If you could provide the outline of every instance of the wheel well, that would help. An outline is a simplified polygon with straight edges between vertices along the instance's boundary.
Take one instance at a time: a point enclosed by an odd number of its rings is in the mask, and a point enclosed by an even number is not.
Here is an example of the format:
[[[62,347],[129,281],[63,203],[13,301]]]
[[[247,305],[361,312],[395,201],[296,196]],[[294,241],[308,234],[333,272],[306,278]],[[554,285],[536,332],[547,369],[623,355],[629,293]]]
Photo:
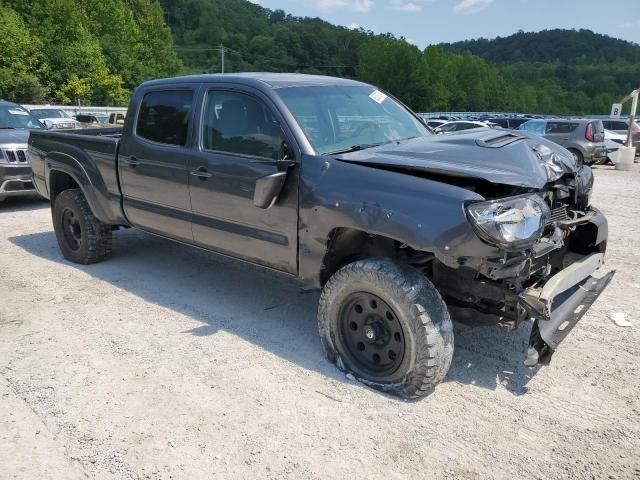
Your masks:
[[[410,265],[428,275],[424,268],[434,256],[428,252],[418,252],[392,238],[383,236],[352,228],[336,228],[330,233],[320,275],[320,281],[323,286],[335,272],[345,265],[358,260],[376,257],[388,257]]]
[[[53,203],[56,197],[63,191],[76,188],[80,188],[79,187],[78,183],[69,175],[63,172],[54,170],[50,173],[49,184],[50,201]]]

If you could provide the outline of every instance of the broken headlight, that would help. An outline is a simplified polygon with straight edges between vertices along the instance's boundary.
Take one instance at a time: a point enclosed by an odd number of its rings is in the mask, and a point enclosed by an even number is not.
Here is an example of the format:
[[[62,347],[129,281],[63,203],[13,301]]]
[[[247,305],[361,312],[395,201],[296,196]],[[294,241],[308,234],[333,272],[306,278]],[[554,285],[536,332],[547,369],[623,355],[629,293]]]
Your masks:
[[[540,235],[550,215],[550,209],[541,197],[535,194],[527,194],[508,198],[470,204],[466,207],[469,218],[486,240],[493,243],[511,246],[516,246],[524,243],[528,243]]]

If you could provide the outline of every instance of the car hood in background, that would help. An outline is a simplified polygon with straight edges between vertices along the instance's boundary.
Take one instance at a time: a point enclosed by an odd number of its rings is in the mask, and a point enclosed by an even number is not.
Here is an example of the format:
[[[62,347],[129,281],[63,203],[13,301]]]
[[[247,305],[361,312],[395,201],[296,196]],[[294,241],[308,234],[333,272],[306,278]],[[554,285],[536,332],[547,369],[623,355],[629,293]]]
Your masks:
[[[29,136],[30,130],[26,129],[0,129],[0,146],[4,144],[27,144]]]
[[[337,159],[348,162],[411,171],[422,171],[443,175],[481,179],[492,183],[539,189],[551,180],[554,172],[562,174],[578,172],[579,167],[573,157],[566,149],[541,137],[521,132],[514,132],[500,129],[482,128],[443,136],[421,137],[405,141],[386,144],[354,152],[336,155]]]

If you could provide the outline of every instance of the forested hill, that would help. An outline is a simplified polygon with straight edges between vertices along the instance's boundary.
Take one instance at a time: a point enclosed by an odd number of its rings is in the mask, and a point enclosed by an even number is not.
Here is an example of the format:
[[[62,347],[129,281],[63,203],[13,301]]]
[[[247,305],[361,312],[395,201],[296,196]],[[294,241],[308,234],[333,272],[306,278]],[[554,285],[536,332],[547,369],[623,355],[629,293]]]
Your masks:
[[[180,74],[221,71],[221,48],[225,48],[225,72],[266,71],[314,73],[355,78],[385,88],[417,111],[462,111],[501,110],[553,114],[608,114],[611,104],[640,85],[640,46],[587,31],[550,30],[537,33],[518,33],[509,37],[430,46],[424,50],[391,34],[378,34],[362,29],[353,30],[315,18],[294,17],[281,10],[271,10],[243,0],[0,0],[0,97],[24,103],[107,104],[126,105],[132,89],[144,80]]]
[[[273,11],[244,0],[160,0],[168,24],[172,30],[176,51],[184,63],[185,72],[220,71],[220,46],[227,47],[225,61],[227,71],[302,71],[306,73],[322,73],[341,76],[355,76],[358,46],[370,35],[361,31],[355,31],[331,24],[318,18],[306,18],[290,16],[281,10]]]
[[[618,60],[640,63],[640,45],[593,32],[589,30],[571,30],[555,29],[536,32],[519,32],[509,36],[492,39],[481,38],[453,43],[442,44],[445,51],[455,53],[469,52],[493,63],[534,62],[558,62],[568,64],[587,64],[608,63]]]

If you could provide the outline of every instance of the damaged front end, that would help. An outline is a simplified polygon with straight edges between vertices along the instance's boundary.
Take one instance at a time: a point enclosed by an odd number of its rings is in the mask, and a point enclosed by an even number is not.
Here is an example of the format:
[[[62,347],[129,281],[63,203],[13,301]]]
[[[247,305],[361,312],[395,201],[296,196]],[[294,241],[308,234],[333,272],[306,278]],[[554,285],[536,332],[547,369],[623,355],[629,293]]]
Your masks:
[[[535,318],[526,363],[530,365],[548,363],[554,351],[611,280],[614,272],[607,272],[603,265],[608,233],[605,215],[589,205],[594,180],[590,167],[581,165],[567,150],[541,137],[496,129],[488,129],[481,131],[414,139],[341,155],[339,161],[428,179],[433,190],[439,183],[474,193],[462,200],[464,224],[449,224],[436,214],[425,219],[439,235],[430,238],[421,220],[416,227],[425,231],[425,236],[403,243],[400,248],[405,251],[403,260],[427,276],[441,293],[454,319],[469,323],[493,324],[505,329],[516,329],[523,320]],[[429,196],[430,202],[441,201]],[[394,215],[396,221],[403,217]]]
[[[519,296],[522,305],[526,311],[535,321],[529,341],[529,346],[525,363],[528,367],[538,364],[548,364],[553,353],[610,282],[615,272],[604,269],[604,253],[593,253],[575,261],[569,266],[546,281],[543,285],[530,287],[523,291]]]
[[[470,320],[493,320],[498,325],[516,328],[521,320],[532,317],[534,321],[525,365],[548,364],[554,352],[610,282],[615,272],[604,268],[604,256],[608,233],[606,217],[588,204],[593,181],[590,169],[584,167],[575,174],[566,174],[550,183],[541,191],[493,201],[477,202],[467,207],[469,218],[482,239],[498,247],[503,253],[498,257],[457,259],[458,265],[437,265],[434,269],[434,280],[448,300],[453,316]]]

